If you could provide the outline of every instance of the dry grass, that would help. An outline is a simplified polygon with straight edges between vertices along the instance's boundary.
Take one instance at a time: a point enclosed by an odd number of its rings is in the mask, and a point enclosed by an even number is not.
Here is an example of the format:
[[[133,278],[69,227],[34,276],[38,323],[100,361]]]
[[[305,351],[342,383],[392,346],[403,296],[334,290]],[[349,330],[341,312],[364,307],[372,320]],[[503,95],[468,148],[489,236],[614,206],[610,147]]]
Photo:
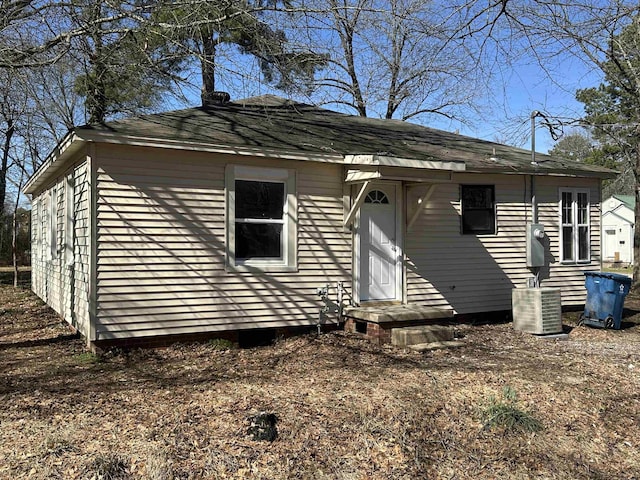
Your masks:
[[[469,479],[517,478],[598,479],[640,478],[640,327],[628,323],[621,332],[575,327],[566,342],[547,341],[513,331],[509,324],[458,327],[467,345],[454,350],[416,354],[370,344],[357,335],[339,333],[285,339],[270,347],[241,350],[220,349],[216,344],[177,345],[161,350],[118,352],[97,359],[86,353],[82,341],[72,336],[51,311],[27,291],[0,286],[0,475],[1,479],[150,479],[154,480],[216,478],[289,479],[405,479],[426,478]],[[484,427],[483,412],[493,399],[501,399],[507,385],[517,393],[517,408],[533,416],[543,427],[541,431],[523,432]],[[250,417],[263,411],[277,414],[278,438],[273,442],[254,441],[247,434]],[[636,320],[635,311],[627,311],[627,322]],[[575,325],[576,314],[567,316],[567,323]],[[629,306],[640,305],[637,299],[629,298]]]

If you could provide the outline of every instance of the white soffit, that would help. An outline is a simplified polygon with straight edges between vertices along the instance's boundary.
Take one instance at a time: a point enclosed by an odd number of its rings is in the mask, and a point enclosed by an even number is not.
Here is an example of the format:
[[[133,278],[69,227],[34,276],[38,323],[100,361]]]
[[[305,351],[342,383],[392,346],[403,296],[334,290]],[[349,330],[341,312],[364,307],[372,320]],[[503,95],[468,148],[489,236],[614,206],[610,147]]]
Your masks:
[[[345,179],[345,183],[360,183],[365,181],[386,180],[400,181],[417,184],[432,183],[449,183],[452,179],[452,171],[448,170],[437,170],[385,167],[377,167],[365,166],[361,168],[349,168],[346,172]]]
[[[368,155],[345,155],[345,164],[362,165],[387,166],[392,167],[404,167],[431,170],[441,170],[461,172],[466,170],[465,162],[457,162],[430,160],[424,160],[404,158],[390,156],[366,154]]]

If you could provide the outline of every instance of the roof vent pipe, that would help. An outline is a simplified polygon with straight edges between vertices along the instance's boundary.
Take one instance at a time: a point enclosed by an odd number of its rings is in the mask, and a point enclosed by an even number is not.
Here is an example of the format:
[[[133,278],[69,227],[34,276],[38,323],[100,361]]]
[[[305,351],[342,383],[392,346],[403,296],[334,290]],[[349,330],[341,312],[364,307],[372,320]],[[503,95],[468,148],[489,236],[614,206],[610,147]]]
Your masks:
[[[202,103],[203,107],[219,106],[229,102],[230,100],[230,95],[228,92],[220,91],[215,91],[211,92],[202,92]]]
[[[531,165],[537,166],[538,164],[536,160],[535,145],[535,118],[541,114],[536,110],[531,113]]]

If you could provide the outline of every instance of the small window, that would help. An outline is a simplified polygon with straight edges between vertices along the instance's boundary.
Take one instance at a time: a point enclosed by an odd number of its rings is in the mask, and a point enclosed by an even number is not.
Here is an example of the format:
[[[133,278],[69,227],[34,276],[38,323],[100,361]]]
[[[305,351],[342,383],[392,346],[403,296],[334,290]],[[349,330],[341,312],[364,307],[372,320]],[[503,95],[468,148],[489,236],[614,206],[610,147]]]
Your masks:
[[[560,202],[559,206],[560,214],[560,239],[561,261],[566,263],[579,262],[590,262],[590,232],[589,209],[589,194],[588,190],[578,189],[560,189]]]
[[[386,194],[379,190],[374,190],[368,193],[365,199],[365,203],[372,204],[389,204],[389,200]]]
[[[461,185],[461,206],[462,214],[461,218],[463,234],[496,234],[495,206],[495,190],[493,185]]]
[[[226,179],[227,193],[227,266],[234,269],[257,269],[267,271],[289,271],[296,268],[296,218],[295,171],[283,169],[270,169],[236,166],[228,166]]]

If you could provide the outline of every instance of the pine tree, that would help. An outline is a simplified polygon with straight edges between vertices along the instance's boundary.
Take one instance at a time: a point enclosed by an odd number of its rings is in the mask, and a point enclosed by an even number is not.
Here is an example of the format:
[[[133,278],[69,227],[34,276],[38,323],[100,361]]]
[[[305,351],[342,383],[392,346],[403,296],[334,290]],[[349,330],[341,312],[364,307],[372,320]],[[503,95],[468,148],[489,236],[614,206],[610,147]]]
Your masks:
[[[218,50],[223,46],[235,47],[237,54],[253,56],[257,61],[265,81],[280,90],[299,89],[306,90],[310,89],[315,72],[326,63],[327,58],[304,49],[294,47],[290,44],[284,31],[271,26],[265,16],[268,11],[273,15],[286,13],[277,11],[281,2],[274,0],[249,0],[238,2],[231,2],[220,0],[188,5],[168,3],[154,14],[153,22],[159,26],[157,31],[166,41],[181,45],[185,55],[195,57],[199,61],[202,77],[202,102],[204,106],[213,98],[216,88],[216,71],[220,63],[217,58]],[[284,11],[288,2],[283,2]],[[193,21],[193,17],[198,18],[198,22]]]
[[[640,219],[640,17],[636,16],[631,23],[610,39],[606,62],[601,63],[601,68],[605,75],[603,83],[597,87],[578,91],[577,97],[585,106],[586,115],[584,120],[592,126],[594,135],[603,145],[607,145],[611,153],[623,166],[623,176],[633,177],[633,190],[636,198],[635,225]],[[634,257],[640,260],[640,228],[636,227],[634,241]],[[635,286],[640,285],[640,262],[635,261],[633,277]]]

